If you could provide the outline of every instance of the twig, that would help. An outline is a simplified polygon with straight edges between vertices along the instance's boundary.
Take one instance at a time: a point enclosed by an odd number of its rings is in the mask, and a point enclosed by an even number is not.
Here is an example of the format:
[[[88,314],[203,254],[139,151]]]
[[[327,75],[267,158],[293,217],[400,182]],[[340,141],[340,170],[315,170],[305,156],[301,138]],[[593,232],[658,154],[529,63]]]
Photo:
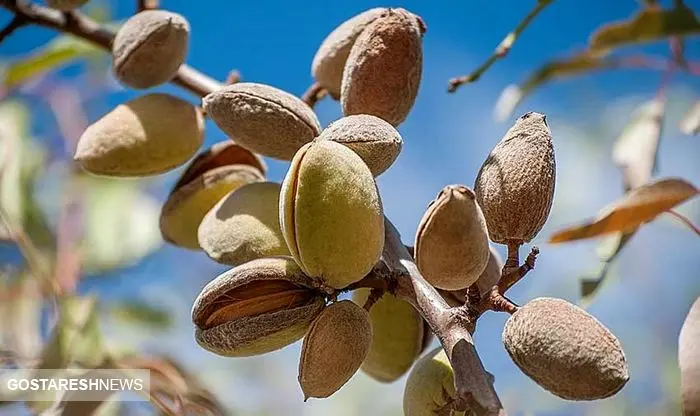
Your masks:
[[[422,276],[410,255],[401,241],[399,233],[388,219],[385,222],[386,234],[383,261],[393,273],[396,282],[395,295],[412,304],[422,316],[439,339],[452,365],[454,372],[456,392],[455,406],[457,411],[471,403],[475,404],[472,409],[480,415],[505,415],[505,411],[475,348],[471,335],[474,329],[473,323],[469,318],[467,308],[451,308],[438,293]]]
[[[467,75],[453,78],[449,81],[448,92],[455,92],[460,85],[477,81],[483,73],[487,70],[498,60],[506,56],[520,35],[540,12],[555,0],[538,0],[536,5],[528,14],[501,42],[494,51],[492,55],[479,67],[474,71]]]
[[[158,9],[159,7],[159,0],[138,0],[137,3],[137,12],[148,10]]]
[[[303,101],[313,108],[317,102],[324,98],[328,95],[328,91],[319,84],[320,83],[315,82],[305,91],[301,98]]]
[[[27,21],[20,16],[15,16],[9,23],[8,25],[3,28],[0,32],[0,42],[4,41],[8,37],[17,29],[27,24]]]
[[[225,83],[227,85],[229,85],[237,83],[241,81],[241,75],[239,71],[237,70],[231,70],[228,74]]]
[[[65,13],[35,4],[18,2],[10,0],[0,0],[0,6],[14,13],[28,23],[50,28],[67,33],[88,41],[106,50],[110,50],[115,35],[114,32],[102,26],[80,12]],[[171,82],[201,97],[204,96],[224,86],[221,83],[186,65],[182,65]]]
[[[698,235],[700,236],[700,228],[692,223],[688,218],[678,212],[674,210],[670,210],[666,212],[674,217],[684,224]]]

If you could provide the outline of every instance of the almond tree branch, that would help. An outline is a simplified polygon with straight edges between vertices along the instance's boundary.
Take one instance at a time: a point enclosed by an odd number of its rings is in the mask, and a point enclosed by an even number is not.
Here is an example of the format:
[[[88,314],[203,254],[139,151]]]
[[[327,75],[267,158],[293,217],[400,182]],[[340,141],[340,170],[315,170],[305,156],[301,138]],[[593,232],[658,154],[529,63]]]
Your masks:
[[[470,409],[480,415],[506,415],[505,411],[495,390],[490,377],[484,368],[474,345],[471,334],[474,330],[474,324],[469,317],[468,311],[465,307],[451,308],[433,287],[424,279],[406,248],[401,241],[399,233],[389,220],[385,219],[386,234],[383,261],[392,272],[395,280],[395,295],[411,303],[422,316],[439,339],[452,365],[454,373],[457,396],[453,404],[453,410],[465,410]]]
[[[65,13],[32,3],[25,3],[14,0],[0,0],[0,6],[14,13],[17,18],[21,18],[28,23],[50,28],[62,32],[67,33],[88,41],[106,50],[111,50],[111,48],[115,33],[90,18],[79,12]],[[186,65],[182,65],[175,76],[170,82],[183,88],[198,96],[202,97],[222,87],[222,84],[206,75]]]
[[[449,81],[448,92],[455,92],[460,85],[477,81],[483,73],[487,70],[498,60],[506,56],[520,35],[529,25],[539,13],[555,0],[537,0],[537,4],[519,24],[501,42],[494,51],[492,55],[479,67],[471,73],[467,75],[453,78]]]

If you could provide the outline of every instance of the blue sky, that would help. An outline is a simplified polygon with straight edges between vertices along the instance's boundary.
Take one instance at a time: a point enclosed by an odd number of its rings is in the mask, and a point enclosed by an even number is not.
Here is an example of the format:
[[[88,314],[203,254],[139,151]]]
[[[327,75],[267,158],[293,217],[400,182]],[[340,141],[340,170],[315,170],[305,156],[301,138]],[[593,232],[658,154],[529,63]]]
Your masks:
[[[429,28],[424,38],[424,71],[418,99],[410,117],[399,127],[405,146],[395,165],[378,179],[386,212],[410,244],[425,207],[443,186],[457,182],[472,186],[481,162],[517,116],[532,109],[546,113],[554,135],[558,179],[553,212],[546,226],[535,242],[542,251],[536,270],[509,293],[518,304],[538,296],[555,296],[578,302],[578,277],[596,267],[595,241],[558,246],[544,244],[550,231],[590,216],[621,194],[621,179],[610,158],[612,144],[636,106],[654,96],[661,74],[652,71],[630,70],[586,76],[549,84],[525,100],[506,123],[495,122],[492,110],[501,90],[510,83],[519,82],[545,61],[584,49],[590,33],[603,21],[626,18],[639,6],[634,0],[556,1],[526,30],[506,59],[496,63],[476,84],[464,86],[455,94],[446,94],[447,79],[477,67],[529,9],[534,1],[477,0],[469,1],[405,1],[394,3],[422,16]],[[676,337],[686,310],[700,291],[698,277],[700,240],[669,218],[661,218],[638,233],[613,270],[616,278],[604,287],[588,309],[618,335],[629,357],[632,379],[616,398],[592,403],[568,403],[550,396],[520,373],[510,361],[501,344],[500,333],[506,315],[489,314],[480,322],[475,338],[486,368],[496,376],[496,386],[512,414],[666,414],[677,393],[673,388]],[[233,360],[215,357],[195,346],[188,308],[201,287],[225,268],[209,261],[204,255],[168,246],[133,267],[83,281],[79,291],[97,293],[107,301],[121,297],[136,297],[173,308],[176,327],[165,334],[107,324],[107,331],[116,344],[137,344],[147,351],[172,353],[203,375],[229,405],[256,415],[294,414],[311,415],[399,414],[403,379],[391,385],[381,385],[360,374],[330,399],[303,403],[295,378],[299,344],[263,357]],[[268,83],[298,95],[311,83],[310,62],[321,40],[340,22],[368,8],[387,5],[370,1],[222,1],[194,2],[163,0],[164,7],[187,16],[192,28],[188,63],[221,80],[231,69],[240,70],[245,81]],[[677,73],[669,91],[669,114],[660,151],[658,176],[682,176],[700,185],[700,140],[677,133],[677,119],[700,93],[700,79]],[[26,28],[0,46],[1,60],[24,54],[54,36],[50,30]],[[139,93],[118,89],[87,101],[88,119],[93,121],[117,104]],[[55,140],[56,126],[39,105],[33,131],[44,140]],[[327,99],[316,107],[323,126],[341,116],[339,104]],[[162,200],[178,176],[178,171],[155,179],[148,188]],[[133,1],[108,2],[116,19],[126,18],[133,10]],[[269,160],[271,180],[281,181],[288,164]],[[680,208],[698,223],[700,219],[700,205],[697,200]],[[226,139],[209,121],[206,145]],[[639,49],[646,54],[666,55],[668,48],[664,43]],[[57,76],[69,80],[79,76],[82,66],[61,71]],[[700,43],[688,42],[687,55],[700,60]],[[157,88],[194,100],[186,93],[169,86]],[[700,0],[685,2],[700,11]]]

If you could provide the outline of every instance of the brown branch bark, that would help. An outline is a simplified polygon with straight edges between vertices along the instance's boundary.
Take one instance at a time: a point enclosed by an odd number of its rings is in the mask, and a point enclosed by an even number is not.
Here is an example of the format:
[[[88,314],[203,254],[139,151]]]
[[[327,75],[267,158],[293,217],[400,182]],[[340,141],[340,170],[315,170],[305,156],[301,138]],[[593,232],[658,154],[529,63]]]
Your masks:
[[[14,13],[16,17],[20,18],[29,23],[53,29],[62,32],[67,33],[88,41],[106,50],[110,51],[115,33],[79,12],[65,13],[32,3],[26,3],[10,0],[0,0],[0,6]],[[223,87],[221,83],[198,71],[186,65],[182,65],[171,82],[201,97],[205,96],[213,91]]]
[[[478,415],[506,415],[505,411],[475,348],[471,335],[474,330],[474,322],[470,319],[468,311],[465,307],[451,308],[433,287],[424,279],[406,248],[401,241],[399,233],[390,221],[385,219],[386,234],[383,261],[393,273],[396,285],[395,290],[396,296],[412,304],[419,312],[439,339],[453,367],[457,397],[453,404],[453,409],[459,410],[473,409]]]

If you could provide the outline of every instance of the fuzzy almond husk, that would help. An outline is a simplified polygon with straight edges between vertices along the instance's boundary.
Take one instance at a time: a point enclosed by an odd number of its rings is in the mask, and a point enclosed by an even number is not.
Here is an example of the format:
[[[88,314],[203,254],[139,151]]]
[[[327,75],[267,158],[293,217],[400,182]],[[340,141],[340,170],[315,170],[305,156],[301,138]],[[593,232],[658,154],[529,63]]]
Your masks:
[[[403,141],[399,133],[392,125],[377,117],[369,115],[352,115],[337,120],[325,128],[317,140],[330,140],[343,144],[357,153],[367,165],[375,177],[387,170],[394,162],[400,153]]]
[[[86,4],[90,0],[45,0],[48,7],[62,11],[70,11],[80,7]]]
[[[231,192],[223,198],[209,211],[200,224],[198,231],[198,240],[201,247],[212,259],[222,264],[239,265],[258,258],[274,256],[291,256],[281,232],[279,222],[279,196],[281,188],[280,184],[269,182],[259,182],[246,185]]]
[[[263,160],[260,156],[241,146],[229,140],[225,140],[214,144],[193,158],[181,175],[174,187],[178,188],[190,182],[207,171],[226,165],[247,165],[257,169],[263,177],[267,172],[267,168]]]
[[[202,143],[204,130],[204,120],[200,110],[184,100],[162,93],[155,93],[142,96],[120,105],[88,127],[79,139],[74,158],[86,171],[99,175],[114,176],[147,176],[163,173],[183,164],[193,156]]]
[[[305,399],[312,397],[323,398],[328,397],[337,391],[357,372],[368,353],[372,337],[372,328],[367,311],[348,300],[344,300],[332,304],[324,309],[312,324],[304,339],[300,359],[298,380],[302,389]]]
[[[345,21],[330,33],[324,40],[317,51],[312,62],[312,74],[315,80],[329,92],[330,96],[336,100],[340,100],[342,77],[345,64],[355,41],[363,30],[386,10],[386,8],[374,8],[365,11]]]
[[[456,290],[466,288],[475,283],[487,265],[490,253],[485,219],[471,189],[462,185],[449,185],[442,190],[437,197],[429,206],[420,223],[416,233],[415,250],[416,263],[427,281],[435,287],[446,290]]]
[[[537,235],[548,218],[554,195],[556,167],[551,133],[544,115],[536,112],[529,112],[519,118],[492,151],[482,166],[476,179],[475,190],[478,202],[482,209],[486,220],[491,240],[496,243],[505,244],[509,242],[517,244],[527,243]]]
[[[436,348],[419,359],[411,371],[406,382],[403,399],[403,410],[405,416],[426,416],[435,415],[437,411],[447,404],[447,398],[456,398],[456,390],[454,384],[454,373],[446,354],[442,348]],[[464,416],[465,412],[451,412],[450,416]]]
[[[387,383],[395,381],[408,371],[422,351],[425,338],[425,332],[424,321],[420,314],[407,302],[397,298],[390,294],[384,294],[372,307],[369,314],[373,330],[373,335],[368,355],[362,364],[361,369],[367,374],[378,381]],[[355,303],[362,307],[365,303],[370,293],[370,289],[363,288],[353,292],[352,299]]]
[[[153,87],[164,83],[173,78],[179,68],[184,62],[187,54],[190,28],[188,21],[180,14],[162,10],[146,10],[138,13],[127,20],[118,31],[115,37],[112,48],[114,74],[121,83],[131,88],[142,89]]]
[[[379,260],[384,245],[384,220],[381,200],[371,171],[358,155],[343,145],[330,141],[315,141],[301,148],[294,158],[283,182],[280,199],[280,224],[287,246],[300,267],[310,276],[320,278],[329,286],[340,289],[362,279]]]
[[[508,352],[515,363],[522,371],[543,388],[562,398],[570,400],[593,400],[605,398],[616,394],[630,378],[624,352],[617,338],[595,318],[582,309],[564,300],[552,298],[537,298],[524,305],[508,319],[503,331],[503,342]]]
[[[322,294],[313,290],[310,277],[306,276],[290,257],[271,257],[251,261],[227,271],[206,285],[195,301],[192,312],[192,319],[196,327],[195,337],[198,343],[206,349],[222,356],[238,357],[256,355],[273,351],[295,342],[304,335],[314,319],[324,307],[325,301]],[[229,315],[212,323],[212,316],[223,307],[233,308]],[[273,303],[275,296],[288,292],[281,302]],[[226,305],[234,299],[240,303],[233,305]]]
[[[679,337],[679,348],[678,359],[681,376],[681,392],[683,411],[684,416],[700,416],[700,297],[692,305],[681,329]]]
[[[198,229],[204,216],[228,193],[247,184],[264,181],[264,177],[257,168],[246,165],[225,165],[207,171],[180,187],[176,187],[170,195],[161,210],[160,223],[161,232],[166,241],[178,246],[194,250],[199,250]]]
[[[369,114],[382,118],[394,126],[398,126],[407,116],[413,105],[418,92],[422,71],[422,35],[425,30],[425,26],[419,17],[401,8],[386,10],[363,30],[356,40],[347,59],[343,74],[341,93],[341,103],[344,115]]]
[[[268,85],[253,83],[236,83],[213,92],[203,98],[203,107],[208,116],[234,141],[261,155],[283,160],[291,160],[297,150],[320,134],[321,126],[313,110],[300,99],[286,92]]]

